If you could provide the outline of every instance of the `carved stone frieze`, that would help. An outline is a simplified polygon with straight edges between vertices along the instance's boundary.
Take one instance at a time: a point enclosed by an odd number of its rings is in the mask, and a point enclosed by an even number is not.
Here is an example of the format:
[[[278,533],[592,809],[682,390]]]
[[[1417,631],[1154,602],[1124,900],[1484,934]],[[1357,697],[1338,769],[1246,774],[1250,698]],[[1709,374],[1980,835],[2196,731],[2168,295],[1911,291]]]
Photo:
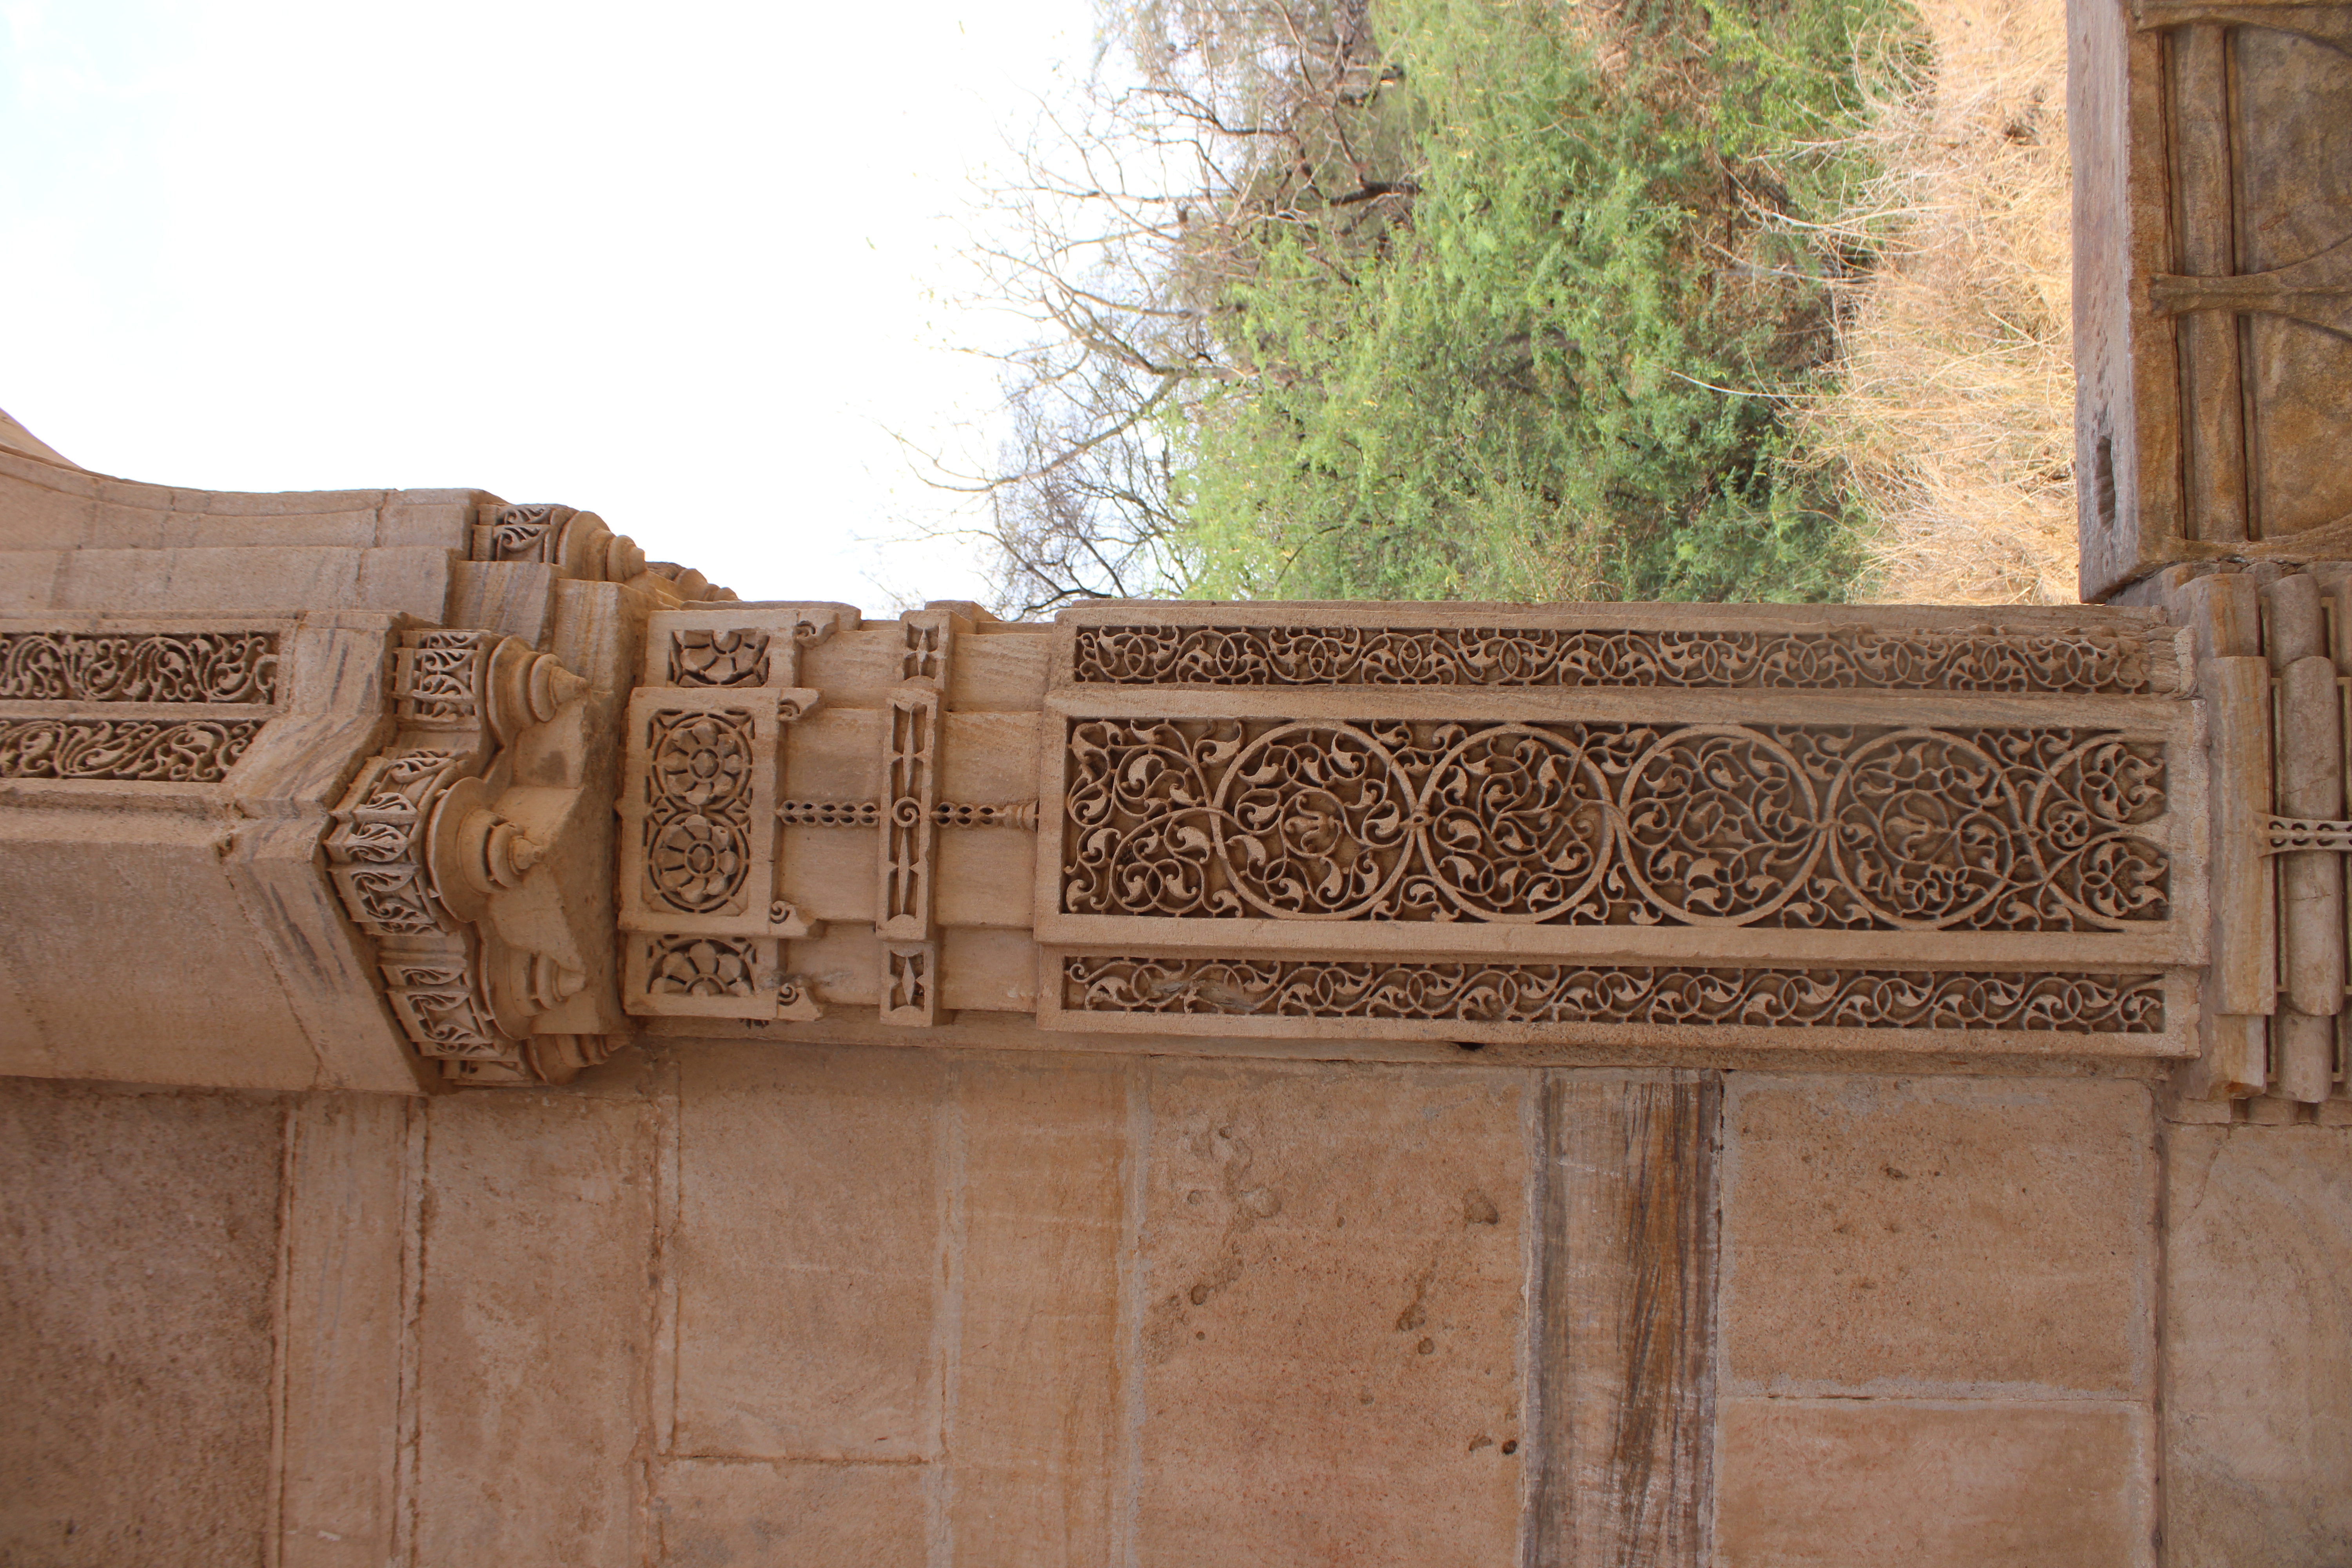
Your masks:
[[[1064,1005],[1074,1014],[1210,1016],[1234,1018],[1436,1022],[1471,1031],[1484,1026],[1611,1024],[1702,1027],[2044,1031],[2080,1034],[2157,1034],[2165,1028],[2165,989],[2162,975],[1657,966],[1589,966],[1507,962],[1412,962],[1070,955],[1063,959]]]
[[[52,631],[0,633],[0,700],[86,702],[271,703],[277,700],[278,633],[259,630],[126,633]]]
[[[1807,631],[1698,631],[1489,626],[1135,625],[1082,625],[1075,632],[1073,678],[1079,682],[1120,685],[1310,686],[1649,687],[1696,689],[1848,689],[2032,693],[2149,693],[2170,689],[2168,647],[2152,651],[2149,636],[2099,628],[2049,634],[1840,626]]]
[[[1103,720],[1069,721],[1061,909],[1072,914],[1227,919],[1488,921],[1606,925],[1728,925],[1831,930],[2102,931],[2168,917],[2169,853],[2146,832],[2167,810],[2163,747],[2109,731],[2070,729],[1941,729],[1869,726]]]
[[[264,727],[261,720],[142,720],[60,717],[0,720],[0,779],[104,780],[132,783],[209,784],[222,781]]]

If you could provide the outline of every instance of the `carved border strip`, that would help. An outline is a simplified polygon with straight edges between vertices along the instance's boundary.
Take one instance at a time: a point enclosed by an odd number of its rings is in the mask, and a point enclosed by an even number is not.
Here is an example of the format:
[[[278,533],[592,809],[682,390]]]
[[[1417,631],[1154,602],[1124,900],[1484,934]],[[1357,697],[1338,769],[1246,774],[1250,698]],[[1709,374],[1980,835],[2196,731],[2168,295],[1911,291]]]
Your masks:
[[[1686,1027],[1843,1028],[1954,1031],[2001,1030],[2095,1035],[2159,1035],[2165,1032],[2165,980],[2160,973],[2120,974],[1673,966],[1585,966],[1570,963],[1243,959],[1066,955],[1062,963],[1065,1012],[1085,1016],[1437,1022],[1473,1027],[1588,1024]]]
[[[259,733],[266,721],[163,721],[47,717],[35,719],[0,719],[0,778],[207,784],[221,782]]]
[[[277,700],[278,634],[257,631],[117,632],[30,631],[0,633],[0,699],[17,700],[219,704],[271,703]]]
[[[1863,626],[1799,632],[1485,627],[1132,625],[1076,626],[1072,674],[1080,683],[1132,686],[1197,684],[1233,687],[1313,686],[1654,687],[1696,689],[1850,689],[1998,693],[2150,694],[2169,690],[2146,637],[2117,632],[1879,631]]]

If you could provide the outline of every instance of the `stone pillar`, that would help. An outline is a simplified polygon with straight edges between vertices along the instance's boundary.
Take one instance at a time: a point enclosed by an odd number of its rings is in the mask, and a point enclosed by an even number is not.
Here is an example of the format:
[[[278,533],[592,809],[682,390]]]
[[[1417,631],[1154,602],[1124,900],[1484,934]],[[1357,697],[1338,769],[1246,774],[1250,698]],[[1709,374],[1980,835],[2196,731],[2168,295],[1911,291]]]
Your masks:
[[[2352,555],[2352,475],[2338,459],[2352,421],[2352,5],[2204,3],[2200,0],[2070,0],[2070,132],[2074,154],[2077,480],[2084,597],[2108,600],[2169,563],[2236,561],[2315,562]]]

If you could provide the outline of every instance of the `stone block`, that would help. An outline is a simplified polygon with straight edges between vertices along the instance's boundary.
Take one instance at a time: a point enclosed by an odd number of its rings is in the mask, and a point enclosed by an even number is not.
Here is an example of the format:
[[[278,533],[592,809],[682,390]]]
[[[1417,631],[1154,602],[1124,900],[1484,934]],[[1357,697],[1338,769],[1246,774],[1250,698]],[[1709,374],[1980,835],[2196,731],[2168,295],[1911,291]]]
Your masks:
[[[1510,1071],[1152,1064],[1147,1148],[1139,1153],[1143,1215],[1134,1287],[1140,1296],[1136,1559],[1151,1563],[1396,1563],[1485,1568],[1518,1559],[1523,1500],[1522,1407],[1529,1080]]]
[[[15,447],[0,446],[0,484],[31,483],[73,494],[97,497],[107,479],[59,460],[38,457],[20,446]],[[36,446],[47,447],[35,439]],[[22,433],[22,425],[15,426]]]
[[[204,498],[205,510],[171,511],[160,517],[160,543],[166,548],[230,548],[270,550],[315,547],[368,548],[376,542],[376,512],[372,509],[275,514],[215,511],[209,502],[234,498]]]
[[[62,488],[0,474],[0,552],[76,548],[89,542],[88,535],[99,507],[84,487]]]
[[[372,513],[385,502],[389,492],[380,489],[354,489],[331,491],[246,492],[181,489],[175,492],[175,509],[223,517],[271,518],[289,519],[356,513]]]
[[[2276,1568],[2318,1568],[2352,1561],[2352,1130],[2339,1127],[2181,1126],[2168,1130],[2165,1475],[2166,1535],[2171,1568],[2216,1568],[2255,1562]]]
[[[79,1078],[263,1089],[308,1089],[317,1081],[318,1058],[246,921],[236,886],[221,863],[221,831],[203,820],[156,814],[48,811],[18,805],[0,818],[0,957],[40,1025],[53,1070]],[[120,933],[136,931],[136,946],[123,946]]]
[[[170,607],[180,614],[249,611],[301,612],[350,607],[354,605],[361,552],[352,548],[309,547],[280,550],[218,548],[189,548],[168,551]]]
[[[1027,931],[1034,923],[1038,834],[1005,828],[948,829],[943,830],[935,841],[937,921],[943,925],[986,927]]]
[[[414,1552],[418,1563],[499,1563],[503,1568],[637,1568],[646,1547],[642,1536],[651,1339],[656,1116],[652,1102],[626,1090],[574,1089],[560,1094],[458,1095],[428,1102],[421,1302],[416,1320],[418,1412]]]
[[[0,616],[43,616],[51,610],[62,563],[70,557],[71,552],[42,550],[0,550]]]
[[[0,1562],[73,1568],[148,1563],[235,1568],[265,1561],[270,1486],[272,1328],[283,1108],[275,1096],[216,1092],[167,1093],[0,1079]]]
[[[1121,1290],[1130,1070],[1125,1064],[1078,1058],[1004,1056],[967,1059],[958,1079],[963,1180],[957,1374],[950,1394],[946,1449],[955,1461],[949,1519],[957,1568],[1087,1568],[1111,1561],[1121,1446]]]
[[[380,510],[374,543],[384,546],[425,545],[455,552],[462,557],[468,552],[471,528],[481,504],[499,505],[498,500],[486,492],[461,489],[396,489],[385,497]]]
[[[1541,1230],[1536,1251],[1532,1396],[1539,1425],[1530,1446],[1528,1562],[1544,1568],[1695,1567],[1703,1562],[1713,1468],[1723,1074],[1711,1072],[1599,1070],[1542,1073],[1538,1167],[1532,1182]]]
[[[79,542],[82,548],[161,550],[166,546],[166,522],[173,516],[169,510],[102,500],[91,508],[88,523]]]
[[[685,1055],[680,1065],[678,1225],[672,1258],[677,1302],[675,1452],[682,1456],[872,1462],[927,1459],[938,1452],[940,1365],[937,1299],[944,1245],[940,1136],[946,1065],[928,1054],[884,1049],[791,1049],[708,1043]]]
[[[1726,1568],[2151,1568],[2154,1562],[2150,1447],[2146,1413],[2127,1405],[2029,1404],[1933,1405],[1882,1401],[1742,1398],[1723,1403],[1715,1562]]]
[[[54,602],[56,609],[114,616],[202,613],[215,605],[192,603],[171,589],[172,555],[160,550],[125,549],[121,550],[77,550],[63,554],[55,581]]]
[[[2033,1080],[1755,1078],[1737,1074],[1727,1110],[1722,1344],[1726,1388],[1744,1393],[2148,1396],[2153,1371],[2156,1184],[2153,1103],[2137,1083]]]
[[[287,1123],[288,1150],[283,1333],[284,1391],[279,1558],[280,1568],[377,1568],[397,1557],[395,1473],[401,1438],[401,1344],[406,1304],[402,1254],[411,1215],[406,1180],[412,1112],[404,1100],[383,1095],[323,1093],[302,1097],[291,1106]]]
[[[548,634],[555,568],[543,563],[479,563],[457,561],[451,567],[448,612],[449,625],[493,630],[520,637],[538,647]]]
[[[951,711],[1034,712],[1040,692],[1046,685],[1046,663],[1055,639],[1032,632],[999,632],[960,638],[950,675],[950,705]]]
[[[1038,984],[1036,951],[1026,931],[951,927],[941,932],[940,990],[941,1005],[950,1009],[1031,1014],[1035,1008]]]
[[[901,1464],[800,1464],[679,1460],[663,1468],[654,1510],[662,1563],[680,1567],[729,1564],[822,1565],[825,1568],[926,1568],[929,1563],[927,1500],[933,1479],[925,1467]]]
[[[355,592],[351,603],[363,609],[412,616],[436,624],[444,621],[449,598],[453,558],[448,551],[429,545],[365,550],[361,554]]]

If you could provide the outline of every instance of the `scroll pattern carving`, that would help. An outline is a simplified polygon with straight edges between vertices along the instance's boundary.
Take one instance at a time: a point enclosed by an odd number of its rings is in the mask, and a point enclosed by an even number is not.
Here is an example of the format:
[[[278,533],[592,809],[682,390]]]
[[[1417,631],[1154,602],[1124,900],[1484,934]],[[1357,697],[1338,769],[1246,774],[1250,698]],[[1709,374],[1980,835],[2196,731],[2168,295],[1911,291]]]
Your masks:
[[[262,729],[264,721],[143,721],[64,717],[0,721],[0,778],[101,780],[146,783],[215,783],[222,781]]]
[[[352,921],[374,936],[404,936],[454,928],[432,898],[423,834],[438,797],[465,772],[462,759],[446,749],[414,749],[372,758],[333,814],[334,825],[324,842],[331,874]]]
[[[2104,630],[2029,635],[1986,630],[1880,632],[1863,626],[1788,633],[1451,627],[1423,628],[1133,625],[1077,627],[1073,674],[1076,680],[1116,685],[1585,687],[1903,690],[2129,694],[2168,689],[2145,640]]]
[[[573,509],[551,505],[510,505],[499,509],[485,528],[477,529],[483,536],[476,552],[477,558],[506,562],[534,562],[550,559],[556,531],[573,513]]]
[[[1100,720],[1072,721],[1062,890],[1066,913],[1178,918],[1502,921],[1506,923],[1733,925],[1860,930],[2102,931],[2169,918],[2169,858],[2147,830],[2167,810],[2163,747],[2111,731],[2052,728],[1675,725]]]
[[[749,710],[656,712],[648,721],[646,787],[650,810],[646,821],[646,875],[654,896],[669,908],[688,914],[741,913],[741,895],[749,868],[753,725]]]
[[[433,728],[472,728],[483,724],[480,690],[482,663],[499,638],[497,633],[467,630],[440,630],[405,634],[395,658],[395,716],[402,724]]]
[[[274,632],[111,633],[29,632],[0,634],[0,699],[96,702],[267,703],[277,700],[278,636]]]
[[[1442,1022],[1469,1025],[1599,1024],[1889,1029],[2050,1031],[2080,1034],[2154,1034],[2165,1027],[2161,975],[1641,966],[1598,968],[1557,963],[1400,963],[1071,956],[1064,959],[1065,1005],[1074,1012]]]
[[[451,952],[403,953],[380,964],[389,1000],[412,1041],[427,1056],[456,1060],[506,1059],[513,1047],[503,1039],[481,990],[478,961],[465,945]]]
[[[723,631],[688,629],[672,633],[668,673],[671,685],[682,687],[755,687],[767,685],[769,679],[771,636],[767,631],[746,629]]]

